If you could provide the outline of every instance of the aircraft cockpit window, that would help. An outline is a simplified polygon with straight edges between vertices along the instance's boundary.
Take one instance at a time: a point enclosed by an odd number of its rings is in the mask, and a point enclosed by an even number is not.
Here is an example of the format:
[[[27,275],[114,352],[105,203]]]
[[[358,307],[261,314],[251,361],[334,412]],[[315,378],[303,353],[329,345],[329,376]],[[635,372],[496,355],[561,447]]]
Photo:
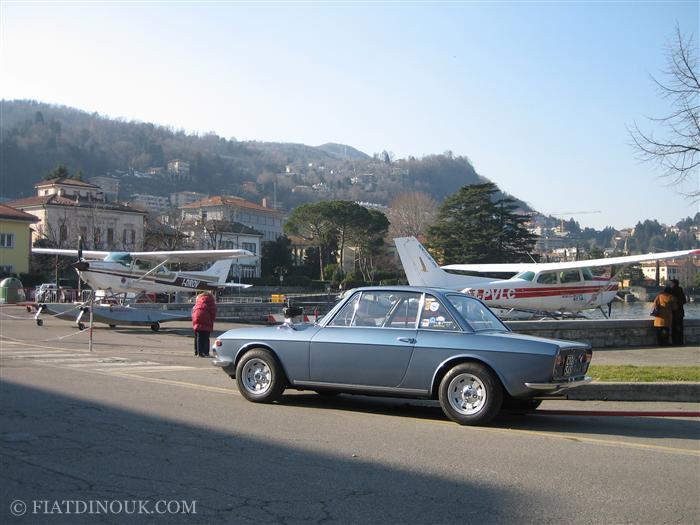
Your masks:
[[[593,281],[594,277],[590,269],[588,268],[583,268],[581,271],[584,281]]]
[[[527,281],[532,281],[535,275],[535,273],[531,271],[525,271],[520,273],[513,277],[515,279],[521,279]]]
[[[537,279],[537,283],[544,284],[557,284],[557,272],[542,272]]]
[[[146,272],[149,272],[159,274],[165,274],[169,273],[168,269],[164,265],[160,266],[155,270],[152,269],[157,265],[151,261],[138,259],[135,262],[135,267],[139,270]]]
[[[580,277],[578,269],[573,270],[565,270],[560,273],[560,280],[561,284],[568,283],[580,282]]]
[[[135,262],[135,267],[140,270],[144,271],[148,271],[152,269],[153,265],[150,261],[137,259]]]
[[[128,252],[112,252],[107,255],[104,260],[106,262],[116,262],[123,265],[128,267],[131,266],[133,260],[131,256]]]

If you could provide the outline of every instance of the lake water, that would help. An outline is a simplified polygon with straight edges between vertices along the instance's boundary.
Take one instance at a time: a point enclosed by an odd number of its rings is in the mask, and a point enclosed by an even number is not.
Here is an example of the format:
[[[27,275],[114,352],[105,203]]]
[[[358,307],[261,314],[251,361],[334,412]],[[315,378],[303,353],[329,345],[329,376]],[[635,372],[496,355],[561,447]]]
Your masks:
[[[650,313],[652,309],[652,302],[638,302],[626,303],[615,300],[612,304],[611,319],[651,319]],[[700,303],[688,303],[684,306],[685,318],[700,318]],[[585,312],[586,317],[593,319],[603,319],[604,317],[599,310],[590,310]]]

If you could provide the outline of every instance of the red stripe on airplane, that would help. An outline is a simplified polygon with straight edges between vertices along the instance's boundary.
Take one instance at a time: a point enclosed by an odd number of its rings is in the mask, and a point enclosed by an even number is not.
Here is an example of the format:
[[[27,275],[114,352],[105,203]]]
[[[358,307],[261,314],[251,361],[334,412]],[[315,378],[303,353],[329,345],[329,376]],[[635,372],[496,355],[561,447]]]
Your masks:
[[[537,298],[589,294],[597,294],[602,292],[617,291],[618,283],[611,286],[592,286],[561,288],[563,287],[546,287],[524,288],[509,289],[505,288],[485,289],[472,289],[471,293],[484,300],[488,301],[512,299]],[[512,290],[513,296],[509,295]]]

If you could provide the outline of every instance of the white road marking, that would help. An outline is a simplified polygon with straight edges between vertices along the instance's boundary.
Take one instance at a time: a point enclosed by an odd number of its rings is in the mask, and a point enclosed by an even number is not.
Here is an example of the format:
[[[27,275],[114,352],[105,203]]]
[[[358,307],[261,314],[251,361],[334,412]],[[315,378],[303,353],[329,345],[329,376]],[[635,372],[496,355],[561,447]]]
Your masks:
[[[94,354],[88,354],[82,351],[71,353],[61,349],[50,351],[37,352],[37,350],[24,349],[5,349],[0,353],[0,357],[10,359],[23,359],[31,362],[46,365],[52,365],[64,368],[90,370],[102,373],[123,372],[163,372],[189,370],[197,369],[197,367],[180,365],[169,365],[147,360],[131,361],[125,357],[107,356],[98,356]]]
[[[13,353],[9,353],[3,352],[2,355],[4,357],[11,358],[34,359],[56,357],[68,357],[74,355],[69,353],[62,352],[40,353],[33,352],[28,354]]]
[[[145,372],[159,372],[172,371],[189,370],[196,369],[196,367],[185,366],[175,365],[162,365],[160,366],[143,366],[137,369],[129,368],[122,368],[116,367],[108,369],[104,369],[96,368],[96,370],[103,371],[110,371],[119,372],[124,371],[140,373]]]
[[[104,361],[104,358],[92,357],[78,357],[64,358],[60,355],[58,359],[38,359],[34,362],[45,363],[66,363],[89,362],[100,362]]]
[[[110,362],[102,358],[98,363],[91,363],[67,364],[64,366],[72,368],[97,367],[101,368],[110,367],[131,367],[147,365],[158,365],[158,363],[149,361],[144,361],[130,362],[126,361],[114,362]]]

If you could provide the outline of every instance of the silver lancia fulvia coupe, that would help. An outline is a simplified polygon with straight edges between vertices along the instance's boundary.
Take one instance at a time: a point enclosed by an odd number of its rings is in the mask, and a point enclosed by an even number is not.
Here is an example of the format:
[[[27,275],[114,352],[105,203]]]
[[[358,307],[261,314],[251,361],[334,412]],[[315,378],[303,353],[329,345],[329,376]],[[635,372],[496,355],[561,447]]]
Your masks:
[[[252,402],[269,403],[277,399],[286,388],[315,391],[323,395],[341,393],[438,399],[445,414],[455,422],[466,425],[486,424],[503,408],[535,409],[542,398],[591,381],[586,375],[592,354],[589,344],[533,337],[513,333],[479,300],[456,291],[417,287],[367,287],[351,290],[318,324],[285,322],[282,326],[233,329],[221,335],[214,343],[216,357],[212,362],[235,380],[242,395]]]

